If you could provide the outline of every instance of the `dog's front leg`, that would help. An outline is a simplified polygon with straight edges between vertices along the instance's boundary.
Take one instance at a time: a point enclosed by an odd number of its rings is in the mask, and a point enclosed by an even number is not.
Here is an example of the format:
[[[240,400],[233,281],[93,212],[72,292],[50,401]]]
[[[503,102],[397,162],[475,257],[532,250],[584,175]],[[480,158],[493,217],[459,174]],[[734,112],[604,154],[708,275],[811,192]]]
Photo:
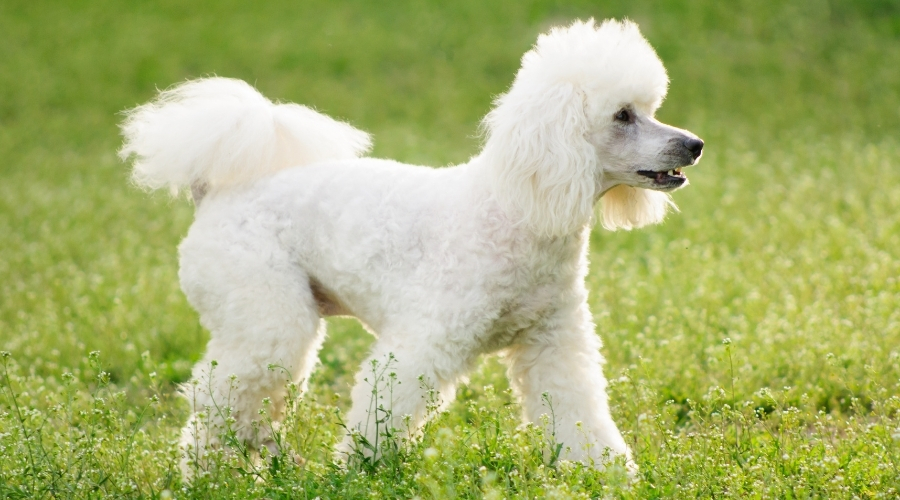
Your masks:
[[[601,345],[586,304],[581,304],[568,310],[561,311],[524,336],[507,350],[505,358],[509,368],[509,377],[514,390],[521,399],[526,419],[536,423],[546,422],[545,434],[562,447],[559,458],[584,461],[593,459],[597,467],[603,467],[603,456],[625,455],[630,471],[635,469],[630,452],[610,414],[606,390],[607,382],[602,372],[603,359],[599,351]]]
[[[435,339],[445,338],[442,333],[402,339],[385,334],[376,343],[371,354],[357,375],[352,394],[352,407],[344,423],[349,433],[338,447],[339,458],[356,459],[379,457],[386,450],[398,445],[404,440],[414,438],[424,421],[452,400],[458,379],[470,366],[475,355],[454,351]]]

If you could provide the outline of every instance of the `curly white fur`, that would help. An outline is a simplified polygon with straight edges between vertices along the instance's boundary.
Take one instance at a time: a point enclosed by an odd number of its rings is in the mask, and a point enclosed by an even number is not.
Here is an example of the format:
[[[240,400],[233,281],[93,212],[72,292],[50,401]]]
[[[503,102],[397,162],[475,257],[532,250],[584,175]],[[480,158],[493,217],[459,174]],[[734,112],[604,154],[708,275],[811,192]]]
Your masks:
[[[212,190],[254,181],[282,169],[324,161],[356,158],[370,149],[370,135],[298,104],[274,104],[244,81],[220,78],[210,78],[188,82],[159,94],[157,100],[131,110],[121,128],[127,140],[119,155],[124,158],[134,155],[133,178],[137,184],[153,189],[168,187],[175,193],[185,187],[203,185]]]
[[[609,412],[598,340],[586,301],[587,246],[594,205],[602,196],[604,227],[628,229],[661,221],[672,204],[666,193],[686,183],[678,168],[696,162],[703,142],[688,132],[659,123],[651,116],[663,99],[668,81],[662,64],[633,23],[587,21],[549,31],[526,56],[512,86],[485,119],[486,141],[483,152],[466,164],[439,170],[359,157],[369,146],[368,135],[301,106],[271,103],[246,83],[220,78],[192,81],[162,93],[156,101],[133,110],[124,124],[123,157],[134,156],[134,181],[146,187],[194,188],[197,218],[180,247],[181,286],[212,338],[187,390],[194,413],[182,436],[189,457],[220,443],[219,433],[230,410],[236,436],[253,447],[272,446],[271,430],[258,422],[262,399],[271,398],[270,414],[277,420],[283,409],[284,379],[307,380],[325,334],[323,315],[353,315],[379,337],[365,366],[389,361],[396,380],[391,391],[380,391],[378,404],[392,411],[390,426],[401,429],[408,414],[413,433],[425,417],[426,403],[419,376],[446,402],[481,353],[502,352],[527,420],[537,422],[549,410],[542,396],[547,393],[554,407],[556,440],[565,445],[565,459],[599,459],[606,450],[628,457],[629,451]],[[363,368],[358,376],[347,424],[371,441],[375,441],[373,388],[385,383]],[[350,451],[354,442],[349,436],[339,448]]]

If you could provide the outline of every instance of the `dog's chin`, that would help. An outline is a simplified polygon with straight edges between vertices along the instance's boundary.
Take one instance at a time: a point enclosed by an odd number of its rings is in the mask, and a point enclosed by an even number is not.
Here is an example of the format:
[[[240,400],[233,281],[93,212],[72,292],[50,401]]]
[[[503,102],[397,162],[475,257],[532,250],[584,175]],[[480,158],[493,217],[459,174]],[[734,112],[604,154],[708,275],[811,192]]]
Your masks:
[[[678,168],[669,170],[665,171],[639,170],[635,173],[639,176],[639,183],[634,187],[640,187],[659,191],[668,192],[676,190],[689,184],[687,176]]]

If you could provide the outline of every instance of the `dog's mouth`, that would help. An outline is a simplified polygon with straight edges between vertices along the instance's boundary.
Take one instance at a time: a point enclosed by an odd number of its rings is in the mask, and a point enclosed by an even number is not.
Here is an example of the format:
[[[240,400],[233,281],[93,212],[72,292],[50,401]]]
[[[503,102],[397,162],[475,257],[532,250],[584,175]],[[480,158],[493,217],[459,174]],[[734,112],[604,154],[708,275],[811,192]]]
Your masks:
[[[660,171],[638,170],[637,174],[651,179],[653,183],[653,187],[664,190],[673,189],[681,186],[686,183],[688,179],[685,174],[681,172],[681,167],[665,171]]]

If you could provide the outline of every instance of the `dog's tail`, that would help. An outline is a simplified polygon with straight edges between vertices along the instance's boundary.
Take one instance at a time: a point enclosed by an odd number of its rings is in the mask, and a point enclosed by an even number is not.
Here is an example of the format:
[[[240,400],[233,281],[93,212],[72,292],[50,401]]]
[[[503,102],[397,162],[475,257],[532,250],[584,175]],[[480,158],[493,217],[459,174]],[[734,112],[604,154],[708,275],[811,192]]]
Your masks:
[[[125,141],[118,155],[124,160],[134,156],[132,176],[135,183],[149,189],[169,187],[174,195],[186,188],[191,189],[196,202],[206,193],[253,181],[283,169],[328,160],[351,159],[360,156],[369,150],[371,143],[369,134],[300,105],[272,103],[249,84],[239,80],[215,77],[185,82],[161,93],[154,101],[130,110],[121,126]]]

